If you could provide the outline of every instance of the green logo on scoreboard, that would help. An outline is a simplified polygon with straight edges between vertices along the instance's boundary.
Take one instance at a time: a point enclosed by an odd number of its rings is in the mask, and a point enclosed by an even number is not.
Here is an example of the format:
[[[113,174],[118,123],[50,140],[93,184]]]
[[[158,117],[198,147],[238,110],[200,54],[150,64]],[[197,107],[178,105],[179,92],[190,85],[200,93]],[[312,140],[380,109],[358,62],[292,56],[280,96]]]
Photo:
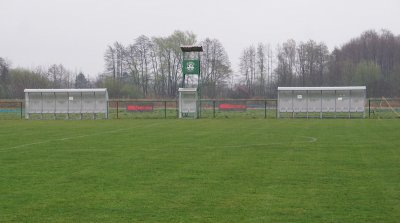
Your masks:
[[[198,60],[184,60],[183,63],[183,74],[195,74],[199,75],[200,73],[200,61]]]

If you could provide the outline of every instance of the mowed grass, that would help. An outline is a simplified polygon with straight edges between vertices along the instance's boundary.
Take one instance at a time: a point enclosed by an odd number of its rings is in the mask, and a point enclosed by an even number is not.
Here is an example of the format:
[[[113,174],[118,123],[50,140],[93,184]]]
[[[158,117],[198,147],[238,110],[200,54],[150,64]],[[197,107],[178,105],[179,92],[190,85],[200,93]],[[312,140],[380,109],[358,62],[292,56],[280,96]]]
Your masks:
[[[0,222],[400,222],[400,120],[242,120],[210,120],[144,120],[24,121],[0,121]]]

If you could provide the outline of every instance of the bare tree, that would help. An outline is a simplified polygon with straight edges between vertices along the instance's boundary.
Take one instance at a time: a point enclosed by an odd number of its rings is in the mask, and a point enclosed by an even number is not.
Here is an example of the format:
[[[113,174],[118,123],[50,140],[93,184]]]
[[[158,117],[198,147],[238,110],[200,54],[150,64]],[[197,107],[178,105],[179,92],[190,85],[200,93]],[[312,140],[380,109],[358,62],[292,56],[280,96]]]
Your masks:
[[[267,97],[271,97],[276,94],[274,87],[273,71],[274,69],[274,58],[273,51],[270,45],[268,43],[266,46],[265,44],[265,49],[266,55],[265,53],[266,59],[266,63],[267,81],[267,90],[266,95]]]
[[[142,92],[144,97],[148,96],[148,92],[150,77],[149,69],[150,57],[150,53],[153,48],[152,43],[149,38],[143,35],[142,35],[135,40],[135,42],[134,46],[136,50],[136,55],[137,55],[140,78],[140,84],[142,88]]]
[[[115,59],[115,72],[116,78],[120,81],[123,76],[125,72],[124,67],[125,48],[121,43],[115,41],[114,45]]]
[[[133,85],[139,88],[140,86],[139,68],[138,63],[139,63],[138,54],[138,50],[136,45],[135,44],[131,44],[126,48],[125,53],[124,62],[126,71],[130,78]]]
[[[10,79],[9,71],[10,67],[10,63],[3,58],[0,57],[0,98],[6,98],[9,96],[10,86],[9,87]]]
[[[117,60],[116,51],[111,45],[107,46],[107,49],[104,55],[105,65],[105,72],[111,74],[114,80],[116,79],[117,67]]]
[[[297,48],[297,72],[299,80],[299,85],[304,86],[322,86],[327,85],[327,67],[329,56],[329,52],[327,46],[323,43],[317,44],[314,40],[310,40],[305,43],[301,42]]]
[[[277,81],[278,85],[283,86],[290,86],[295,85],[296,69],[296,42],[293,40],[288,40],[287,42],[283,43],[283,45],[282,46],[278,46],[277,51],[277,57],[278,63],[275,72],[277,76]]]
[[[75,80],[75,88],[89,88],[90,86],[90,82],[81,71],[76,77]]]
[[[267,65],[268,67],[267,60],[267,56],[266,47],[263,43],[258,43],[256,53],[256,65],[257,65],[256,69],[258,86],[255,93],[257,95],[265,96],[266,92],[266,84],[267,69]]]
[[[24,98],[24,89],[31,88],[48,88],[52,86],[52,85],[48,79],[43,75],[39,72],[21,68],[15,68],[17,69],[13,69],[10,71],[11,79],[10,86],[12,86],[10,94],[10,98]]]
[[[61,64],[57,65],[55,64],[51,66],[50,66],[47,71],[47,77],[52,83],[52,87],[55,88],[69,88],[73,87],[72,79],[71,76],[71,72],[69,71]]]
[[[203,53],[201,54],[202,62],[202,72],[201,83],[203,91],[203,95],[213,98],[217,97],[218,91],[218,87],[223,85],[224,83],[231,74],[230,62],[227,54],[224,48],[220,42],[216,39],[211,39],[207,38],[200,43],[203,47]]]
[[[254,85],[256,81],[256,50],[254,46],[251,46],[245,49],[244,49],[240,58],[240,72],[242,76],[243,78],[244,76],[244,82],[247,89],[247,91],[250,96],[254,96],[255,92],[254,88],[256,87]]]

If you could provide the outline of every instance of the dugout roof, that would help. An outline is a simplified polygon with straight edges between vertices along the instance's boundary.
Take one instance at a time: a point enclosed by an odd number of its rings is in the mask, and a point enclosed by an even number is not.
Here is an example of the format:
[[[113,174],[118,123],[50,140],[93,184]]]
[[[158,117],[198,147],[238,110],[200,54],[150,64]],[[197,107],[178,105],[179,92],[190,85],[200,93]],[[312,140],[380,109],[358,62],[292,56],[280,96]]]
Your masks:
[[[107,92],[107,89],[105,88],[94,88],[92,89],[26,89],[25,88],[24,93],[65,93],[69,92],[72,93],[89,92]]]
[[[337,90],[366,90],[366,86],[344,86],[340,87],[278,87],[278,91],[284,91],[288,90],[303,91],[307,90],[310,91],[319,91],[330,90],[328,91]]]

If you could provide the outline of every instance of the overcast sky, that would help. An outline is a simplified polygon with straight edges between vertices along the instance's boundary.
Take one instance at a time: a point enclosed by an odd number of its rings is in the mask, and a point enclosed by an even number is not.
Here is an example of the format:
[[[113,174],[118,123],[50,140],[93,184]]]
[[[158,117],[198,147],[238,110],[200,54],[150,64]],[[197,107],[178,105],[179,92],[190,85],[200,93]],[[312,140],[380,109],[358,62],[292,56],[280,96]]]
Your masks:
[[[238,59],[243,48],[259,42],[275,44],[284,42],[291,38],[297,41],[305,41],[312,39],[318,42],[325,42],[331,50],[370,29],[388,29],[396,35],[400,35],[400,0],[242,0],[83,0],[0,0],[0,56],[11,61],[13,67],[33,68],[40,65],[62,64],[67,68],[75,72],[83,72],[93,78],[104,69],[103,57],[106,46],[116,41],[126,44],[131,43],[140,35],[155,36],[169,36],[174,30],[191,31],[197,35],[199,40],[207,37],[220,39],[229,56],[233,67],[237,67]]]

